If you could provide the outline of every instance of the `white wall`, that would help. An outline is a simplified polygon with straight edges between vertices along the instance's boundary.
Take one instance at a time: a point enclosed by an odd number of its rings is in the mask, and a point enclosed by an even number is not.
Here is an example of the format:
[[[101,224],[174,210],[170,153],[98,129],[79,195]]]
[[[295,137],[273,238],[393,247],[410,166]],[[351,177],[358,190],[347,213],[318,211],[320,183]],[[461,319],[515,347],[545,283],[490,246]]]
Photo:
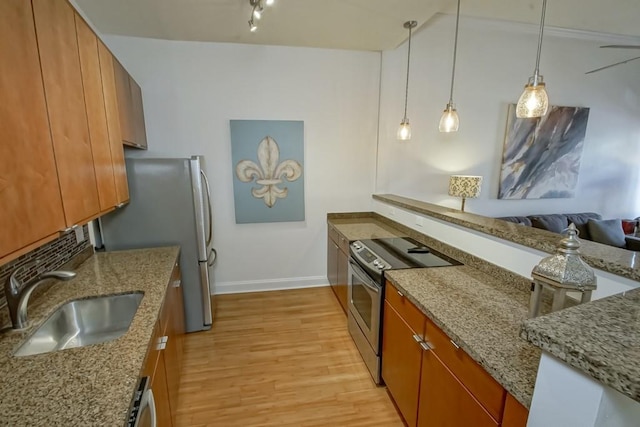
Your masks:
[[[127,155],[150,157],[188,156],[192,154],[204,154],[207,162],[206,168],[211,181],[215,216],[214,239],[219,255],[216,273],[217,293],[259,289],[326,284],[326,212],[369,210],[375,179],[380,64],[380,53],[284,47],[168,41],[106,35],[104,40],[142,87],[149,147],[148,152],[127,151]],[[229,123],[231,119],[303,120],[305,132],[305,191],[306,221],[300,222],[235,225]]]
[[[376,192],[398,194],[452,207],[460,207],[460,201],[449,197],[447,191],[449,175],[456,173],[485,176],[480,199],[467,201],[467,210],[489,216],[504,216],[512,214],[595,211],[607,217],[635,217],[640,215],[640,175],[637,166],[640,161],[640,60],[586,76],[585,71],[635,56],[635,51],[599,49],[600,41],[584,34],[547,30],[545,34],[540,69],[546,81],[551,104],[591,107],[577,191],[575,199],[535,200],[497,200],[498,186],[508,104],[515,103],[534,68],[538,27],[461,18],[454,99],[461,119],[459,132],[451,134],[438,133],[438,121],[449,97],[455,16],[439,16],[413,35],[408,116],[412,125],[413,136],[410,142],[400,142],[394,137],[403,112],[407,44],[383,54],[382,69],[379,169]],[[604,42],[632,42],[637,40],[604,40]]]

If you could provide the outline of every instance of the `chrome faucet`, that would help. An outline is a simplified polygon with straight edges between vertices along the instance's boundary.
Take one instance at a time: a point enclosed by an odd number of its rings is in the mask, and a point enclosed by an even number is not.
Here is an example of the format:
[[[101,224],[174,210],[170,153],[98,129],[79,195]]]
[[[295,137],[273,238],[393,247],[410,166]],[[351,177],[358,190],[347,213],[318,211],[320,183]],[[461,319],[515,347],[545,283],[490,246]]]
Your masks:
[[[4,289],[13,329],[23,329],[27,327],[27,305],[32,292],[39,286],[47,281],[47,279],[56,279],[64,281],[70,280],[76,276],[76,272],[62,271],[56,271],[46,272],[42,274],[35,279],[21,287],[20,283],[15,277],[20,271],[37,263],[37,261],[19,267],[14,270],[6,281]]]

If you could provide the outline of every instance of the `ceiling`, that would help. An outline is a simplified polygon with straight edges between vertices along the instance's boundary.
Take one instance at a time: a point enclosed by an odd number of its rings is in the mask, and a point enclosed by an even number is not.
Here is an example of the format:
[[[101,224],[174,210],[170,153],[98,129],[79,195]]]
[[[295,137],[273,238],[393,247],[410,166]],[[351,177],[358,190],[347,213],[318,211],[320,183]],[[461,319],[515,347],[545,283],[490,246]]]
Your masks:
[[[74,0],[102,33],[175,40],[202,41],[365,50],[377,51],[395,48],[406,39],[408,33],[402,24],[408,20],[417,20],[419,26],[424,25],[438,13],[455,13],[457,0],[275,0],[274,6],[267,7],[255,33],[249,31],[248,21],[252,12],[248,0]],[[550,0],[547,6],[546,25],[557,27],[636,37],[640,37],[640,2],[636,0]],[[461,4],[461,14],[467,16],[537,24],[540,19],[542,0],[463,0]]]

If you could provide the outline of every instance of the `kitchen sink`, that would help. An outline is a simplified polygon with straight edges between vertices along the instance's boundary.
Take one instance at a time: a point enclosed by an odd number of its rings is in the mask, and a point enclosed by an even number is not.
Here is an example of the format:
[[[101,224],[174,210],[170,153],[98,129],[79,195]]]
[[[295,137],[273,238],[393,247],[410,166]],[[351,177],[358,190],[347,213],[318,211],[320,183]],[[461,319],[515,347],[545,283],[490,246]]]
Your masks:
[[[71,301],[58,308],[17,350],[14,356],[24,356],[45,353],[106,342],[116,339],[127,332],[143,296],[143,292],[136,292],[111,296],[107,296]]]

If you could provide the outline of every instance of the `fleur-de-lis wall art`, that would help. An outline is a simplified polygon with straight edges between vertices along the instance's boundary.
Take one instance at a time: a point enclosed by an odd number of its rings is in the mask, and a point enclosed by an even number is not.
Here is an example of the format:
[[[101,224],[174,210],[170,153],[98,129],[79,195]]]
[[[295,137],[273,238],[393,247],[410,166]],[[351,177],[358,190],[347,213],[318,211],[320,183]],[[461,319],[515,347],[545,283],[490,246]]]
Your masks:
[[[288,187],[280,187],[284,182],[284,180],[291,182],[295,181],[302,176],[302,167],[297,161],[289,159],[279,162],[280,150],[276,141],[270,135],[263,138],[258,147],[257,154],[260,165],[250,160],[242,160],[236,164],[236,175],[240,181],[247,183],[254,181],[261,187],[255,187],[251,189],[252,197],[264,199],[264,204],[270,208],[274,206],[279,198],[286,198],[288,194]]]
[[[233,176],[233,193],[236,223],[240,224],[305,221],[304,121],[270,120],[230,120],[231,149],[231,169]]]

